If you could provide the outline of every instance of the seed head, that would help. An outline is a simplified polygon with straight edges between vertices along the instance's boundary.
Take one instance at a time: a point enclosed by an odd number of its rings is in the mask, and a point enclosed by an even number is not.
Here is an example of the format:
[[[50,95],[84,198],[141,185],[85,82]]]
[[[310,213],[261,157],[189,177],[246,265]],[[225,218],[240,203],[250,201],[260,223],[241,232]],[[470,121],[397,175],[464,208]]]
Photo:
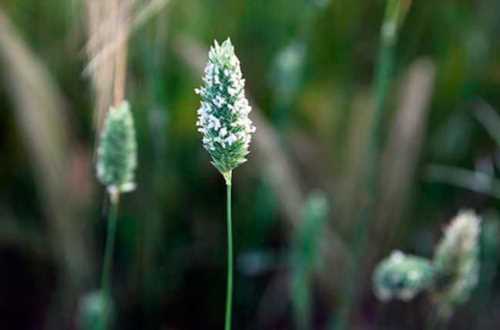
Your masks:
[[[375,295],[382,301],[388,301],[392,299],[399,299],[404,301],[408,301],[414,298],[417,294],[426,289],[432,284],[433,276],[433,268],[430,262],[426,259],[410,255],[406,255],[400,251],[394,251],[390,256],[382,261],[377,267],[374,274],[373,281]]]
[[[450,314],[455,306],[465,302],[478,282],[479,266],[478,256],[479,250],[480,218],[472,211],[461,211],[445,230],[444,236],[438,246],[434,258],[434,266],[436,273],[436,281],[434,290],[444,312]]]
[[[208,61],[203,78],[204,84],[200,89],[194,91],[201,96],[201,105],[197,112],[198,116],[197,125],[198,129],[203,135],[203,145],[212,158],[212,164],[225,176],[229,175],[231,171],[244,162],[249,152],[249,146],[252,134],[256,130],[248,116],[251,109],[244,93],[245,82],[242,76],[239,61],[234,52],[234,48],[229,38],[220,45],[215,41],[214,46],[210,48]]]
[[[135,189],[134,174],[137,164],[137,149],[135,132],[133,118],[127,102],[123,101],[117,108],[112,107],[108,112],[103,131],[100,138],[97,154],[97,176],[101,183],[106,186],[110,194],[114,195],[121,192],[127,192]]]

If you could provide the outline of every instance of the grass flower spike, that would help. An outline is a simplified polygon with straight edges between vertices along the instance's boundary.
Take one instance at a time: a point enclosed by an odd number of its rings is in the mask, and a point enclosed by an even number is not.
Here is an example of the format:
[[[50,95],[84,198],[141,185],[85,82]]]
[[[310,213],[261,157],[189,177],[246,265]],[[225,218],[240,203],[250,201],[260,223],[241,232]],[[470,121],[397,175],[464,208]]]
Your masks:
[[[432,261],[424,258],[406,255],[398,251],[393,252],[391,256],[383,260],[377,267],[374,273],[373,280],[374,291],[379,300],[384,301],[396,298],[406,301],[413,299],[418,293],[424,290],[428,291],[432,299],[435,308],[428,321],[431,330],[439,326],[446,326],[456,307],[466,302],[478,282],[480,264],[479,259],[479,238],[481,230],[480,219],[473,211],[461,211],[445,230],[444,236],[436,248]]]
[[[110,322],[110,315],[112,302],[111,295],[111,284],[112,262],[116,232],[119,201],[120,194],[126,192],[133,190],[135,188],[134,173],[137,166],[137,146],[133,118],[128,103],[124,101],[116,107],[112,107],[108,112],[104,128],[100,138],[97,154],[97,176],[101,183],[106,186],[111,202],[108,214],[107,233],[101,279],[101,293],[104,306],[102,310],[102,315],[98,329],[103,330],[108,329]]]
[[[473,211],[461,211],[446,229],[444,236],[437,248],[434,258],[434,267],[436,272],[435,289],[434,287],[435,297],[438,301],[445,316],[451,314],[455,306],[463,303],[467,300],[478,281],[479,271],[479,247],[480,219]]]
[[[404,254],[400,251],[394,251],[391,255],[380,263],[375,272],[373,278],[375,295],[382,301],[387,301],[393,299],[399,299],[404,301],[408,301],[414,298],[417,294],[426,289],[432,284],[434,271],[431,262],[426,259],[419,257]]]
[[[111,195],[130,191],[135,188],[134,177],[134,172],[137,166],[137,149],[134,125],[132,115],[128,103],[124,100],[120,105],[115,108],[111,108],[108,114],[102,134],[100,138],[97,156],[97,175],[102,184],[106,186]]]
[[[202,97],[201,106],[198,110],[198,119],[197,123],[198,129],[203,135],[203,145],[210,155],[214,166],[222,173],[227,180],[233,169],[246,161],[246,157],[249,152],[249,146],[251,139],[251,135],[255,132],[255,128],[248,116],[251,109],[244,93],[245,82],[242,76],[239,59],[235,55],[234,48],[229,38],[220,45],[215,41],[214,46],[210,49],[208,62],[206,66],[203,80],[204,86],[194,91]]]
[[[210,49],[203,79],[204,85],[195,91],[201,98],[201,106],[198,110],[198,116],[197,125],[199,132],[203,134],[203,145],[210,155],[213,164],[225,178],[227,189],[227,287],[225,323],[225,330],[231,329],[233,278],[233,250],[231,204],[232,171],[241,164],[245,162],[248,154],[252,135],[256,130],[248,116],[251,110],[249,103],[245,96],[244,88],[245,82],[242,76],[239,59],[235,55],[234,48],[229,38],[220,45],[215,41],[214,46]]]

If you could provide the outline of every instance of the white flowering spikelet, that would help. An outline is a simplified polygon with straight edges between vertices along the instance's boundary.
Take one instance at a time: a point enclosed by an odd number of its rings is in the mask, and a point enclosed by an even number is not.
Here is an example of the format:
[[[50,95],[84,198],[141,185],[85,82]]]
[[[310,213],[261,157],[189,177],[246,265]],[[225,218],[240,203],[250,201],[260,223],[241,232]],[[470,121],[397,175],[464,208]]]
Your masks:
[[[137,146],[133,118],[128,103],[124,100],[119,106],[111,108],[108,112],[104,127],[100,137],[97,153],[97,176],[101,183],[106,186],[111,195],[130,191],[135,188],[134,177],[134,173],[137,166]]]
[[[396,250],[389,257],[385,259],[378,265],[373,277],[374,292],[377,298],[382,301],[388,301],[392,299],[399,299],[405,301],[409,301],[422,291],[432,286],[434,273],[432,265],[430,261],[424,258],[408,255]]]
[[[461,211],[445,230],[444,236],[437,248],[434,257],[434,266],[436,273],[435,288],[434,286],[435,297],[439,302],[445,313],[450,314],[455,306],[465,302],[469,297],[471,292],[477,284],[479,273],[479,250],[480,218],[472,211]]]
[[[245,81],[242,77],[239,60],[234,53],[234,48],[229,38],[220,45],[215,41],[214,46],[210,48],[208,59],[203,78],[204,85],[194,91],[201,96],[201,107],[197,110],[198,116],[197,125],[198,129],[203,135],[203,145],[212,158],[212,164],[227,178],[236,167],[246,161],[252,134],[255,132],[255,128],[248,116],[251,108],[244,92]]]

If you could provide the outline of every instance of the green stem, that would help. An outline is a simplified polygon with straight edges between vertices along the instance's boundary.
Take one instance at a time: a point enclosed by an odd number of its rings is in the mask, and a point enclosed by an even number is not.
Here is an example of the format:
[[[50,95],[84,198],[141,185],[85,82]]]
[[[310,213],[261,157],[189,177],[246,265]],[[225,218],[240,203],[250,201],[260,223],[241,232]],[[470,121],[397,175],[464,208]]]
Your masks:
[[[104,330],[108,328],[110,310],[111,308],[111,303],[110,281],[112,270],[112,261],[114,249],[114,244],[116,233],[118,208],[119,204],[119,193],[114,194],[110,194],[110,198],[111,202],[108,217],[108,224],[104,258],[101,277],[101,293],[104,299],[104,307],[100,329]]]
[[[353,244],[353,261],[351,267],[348,271],[350,282],[346,286],[342,302],[335,320],[331,323],[330,328],[343,330],[348,327],[349,316],[354,306],[356,298],[355,285],[359,283],[363,253],[366,251],[368,228],[373,219],[378,189],[377,183],[380,167],[380,157],[383,147],[383,121],[387,112],[386,101],[394,68],[395,47],[397,40],[399,26],[402,22],[408,9],[403,6],[401,0],[386,0],[386,11],[381,30],[381,35],[373,89],[375,105],[372,124],[370,130],[370,138],[368,142],[365,157],[364,181],[367,194],[365,206],[359,211],[357,224],[355,226]]]
[[[225,325],[225,330],[230,330],[231,328],[232,299],[233,291],[233,250],[232,227],[231,204],[231,173],[227,174],[229,175],[225,175],[226,180],[227,194],[227,246],[228,250],[227,255],[227,289],[226,302]]]

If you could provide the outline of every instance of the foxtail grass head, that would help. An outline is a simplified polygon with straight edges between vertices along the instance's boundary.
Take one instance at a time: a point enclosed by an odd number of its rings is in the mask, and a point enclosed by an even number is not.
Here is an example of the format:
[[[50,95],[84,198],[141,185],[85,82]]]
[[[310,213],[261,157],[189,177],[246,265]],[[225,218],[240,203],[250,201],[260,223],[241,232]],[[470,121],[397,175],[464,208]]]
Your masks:
[[[383,301],[388,301],[393,299],[397,299],[405,301],[409,301],[422,291],[426,289],[432,284],[434,273],[431,262],[424,258],[404,254],[400,251],[394,251],[389,257],[385,259],[378,265],[373,278],[374,291],[377,298]]]
[[[128,103],[124,100],[119,106],[111,108],[108,112],[102,133],[100,137],[97,155],[97,176],[101,183],[106,186],[109,193],[114,196],[120,193],[131,191],[135,188],[134,173],[137,166],[137,146],[133,118]]]
[[[82,330],[91,330],[100,329],[99,325],[103,324],[103,318],[108,318],[112,324],[115,316],[115,310],[113,301],[110,296],[106,296],[100,291],[95,291],[87,294],[81,299],[79,307],[78,323],[79,327],[78,328]],[[105,316],[107,312],[109,315]]]
[[[445,230],[444,236],[437,247],[434,257],[434,267],[436,271],[436,275],[435,286],[433,290],[435,298],[441,306],[441,312],[447,314],[451,314],[455,306],[463,303],[469,298],[470,294],[478,282],[479,270],[479,247],[480,219],[473,211],[461,211],[454,219],[451,223]]]
[[[248,116],[251,108],[244,92],[245,82],[242,76],[239,59],[235,55],[234,48],[229,38],[220,45],[215,41],[209,52],[208,62],[205,68],[203,80],[203,86],[195,91],[201,98],[201,105],[198,111],[197,127],[199,132],[203,134],[203,145],[210,155],[214,166],[222,173],[229,183],[232,170],[244,163],[249,152],[249,147],[252,135],[256,130]]]

